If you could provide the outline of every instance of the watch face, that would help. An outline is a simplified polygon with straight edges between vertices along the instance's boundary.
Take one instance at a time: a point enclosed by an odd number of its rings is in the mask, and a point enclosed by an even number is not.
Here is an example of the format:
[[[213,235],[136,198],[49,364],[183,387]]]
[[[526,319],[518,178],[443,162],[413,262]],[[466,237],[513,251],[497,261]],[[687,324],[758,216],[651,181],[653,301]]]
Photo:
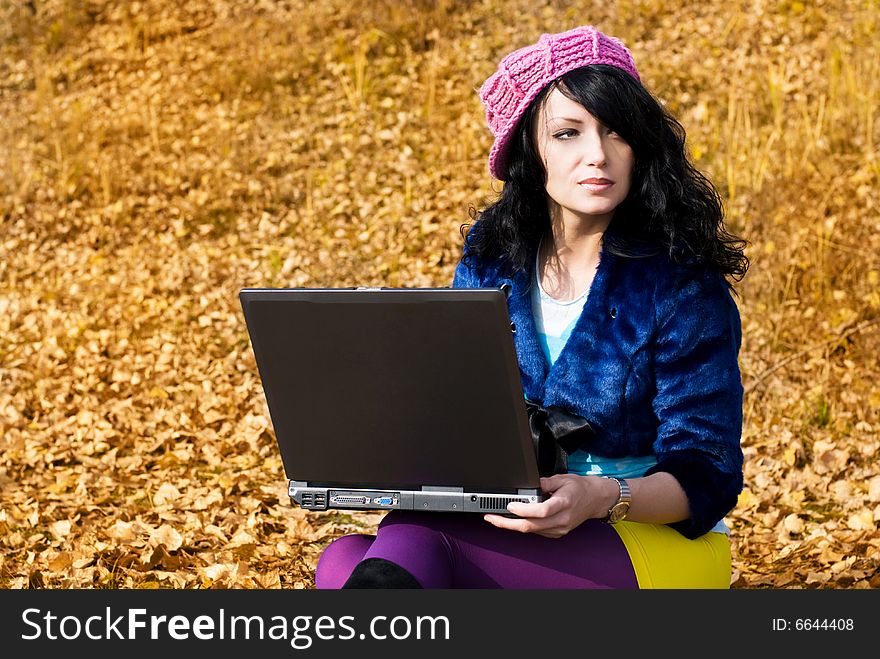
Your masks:
[[[614,506],[611,510],[609,517],[609,522],[616,522],[621,520],[625,518],[629,508],[629,502],[620,502]]]

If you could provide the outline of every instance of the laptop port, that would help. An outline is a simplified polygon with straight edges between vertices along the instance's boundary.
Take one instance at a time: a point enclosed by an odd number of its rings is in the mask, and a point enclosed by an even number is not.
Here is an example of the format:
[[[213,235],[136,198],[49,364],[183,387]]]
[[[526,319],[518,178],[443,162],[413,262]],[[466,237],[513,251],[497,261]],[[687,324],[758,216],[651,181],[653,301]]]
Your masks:
[[[338,504],[353,504],[366,505],[370,503],[370,498],[365,496],[339,495],[331,497],[331,502]]]
[[[383,506],[393,506],[397,504],[397,501],[393,497],[389,496],[380,496],[382,497],[377,497],[373,499],[373,503]]]

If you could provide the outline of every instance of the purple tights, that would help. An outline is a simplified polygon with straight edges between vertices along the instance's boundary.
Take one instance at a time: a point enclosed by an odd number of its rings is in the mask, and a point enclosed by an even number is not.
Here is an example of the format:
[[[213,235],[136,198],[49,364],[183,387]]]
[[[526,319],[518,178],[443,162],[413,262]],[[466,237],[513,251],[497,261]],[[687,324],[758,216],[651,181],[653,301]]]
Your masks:
[[[607,588],[634,589],[638,587],[634,571],[623,542],[612,527],[600,520],[589,520],[561,538],[555,539],[500,529],[483,520],[480,514],[397,511],[391,511],[382,520],[375,535],[357,534],[344,536],[333,541],[320,556],[315,575],[316,589],[340,589],[359,561],[368,558],[383,558],[404,568],[412,574],[424,588],[502,588],[525,589]]]

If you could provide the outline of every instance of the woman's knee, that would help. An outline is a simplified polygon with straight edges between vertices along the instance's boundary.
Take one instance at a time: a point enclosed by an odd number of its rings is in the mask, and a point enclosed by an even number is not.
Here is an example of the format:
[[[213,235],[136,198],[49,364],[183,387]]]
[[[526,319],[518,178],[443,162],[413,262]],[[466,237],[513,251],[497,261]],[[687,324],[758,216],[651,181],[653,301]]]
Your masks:
[[[375,536],[366,534],[351,534],[334,539],[323,551],[318,560],[315,573],[315,586],[319,589],[329,589],[340,588],[350,575],[354,568],[363,558],[375,539]]]

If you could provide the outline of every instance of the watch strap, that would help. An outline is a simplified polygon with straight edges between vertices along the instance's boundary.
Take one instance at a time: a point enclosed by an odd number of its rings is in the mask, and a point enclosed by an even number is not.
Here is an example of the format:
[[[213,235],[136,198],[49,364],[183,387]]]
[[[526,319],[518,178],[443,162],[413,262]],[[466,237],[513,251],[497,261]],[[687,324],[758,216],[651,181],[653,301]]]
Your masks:
[[[619,495],[615,504],[609,509],[605,519],[606,522],[614,523],[625,519],[632,501],[631,492],[628,482],[622,478],[610,476],[605,477],[617,482],[619,489]]]

